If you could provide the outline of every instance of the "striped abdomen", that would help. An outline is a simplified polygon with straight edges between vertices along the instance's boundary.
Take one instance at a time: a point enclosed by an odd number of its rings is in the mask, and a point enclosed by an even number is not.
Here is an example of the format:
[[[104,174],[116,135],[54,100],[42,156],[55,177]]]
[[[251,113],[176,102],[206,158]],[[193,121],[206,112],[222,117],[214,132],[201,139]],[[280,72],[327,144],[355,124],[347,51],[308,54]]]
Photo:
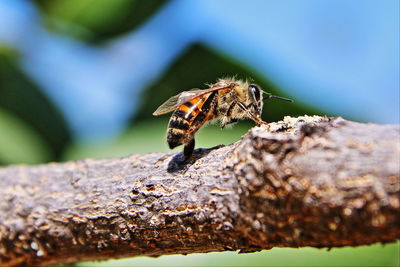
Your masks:
[[[183,144],[187,144],[193,137],[195,133],[207,120],[211,119],[212,115],[211,109],[214,97],[217,92],[211,92],[194,98],[184,103],[177,108],[171,117],[168,128],[167,133],[167,141],[171,149],[175,147]]]

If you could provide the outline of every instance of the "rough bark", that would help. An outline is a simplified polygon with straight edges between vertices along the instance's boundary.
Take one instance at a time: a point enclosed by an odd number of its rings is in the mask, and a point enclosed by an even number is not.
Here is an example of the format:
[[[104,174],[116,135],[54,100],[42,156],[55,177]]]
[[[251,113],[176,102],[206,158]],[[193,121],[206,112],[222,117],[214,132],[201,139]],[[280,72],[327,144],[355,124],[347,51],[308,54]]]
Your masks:
[[[400,127],[396,125],[363,124],[336,118],[312,117],[304,116],[253,128],[237,144],[211,149],[199,149],[195,151],[196,160],[186,165],[179,164],[180,153],[136,155],[123,158],[96,160],[88,159],[64,163],[53,163],[37,166],[12,166],[0,169],[0,265],[46,265],[142,255],[156,255],[233,250],[248,252],[277,247],[332,247],[365,245],[377,242],[392,242],[400,237],[400,162]]]

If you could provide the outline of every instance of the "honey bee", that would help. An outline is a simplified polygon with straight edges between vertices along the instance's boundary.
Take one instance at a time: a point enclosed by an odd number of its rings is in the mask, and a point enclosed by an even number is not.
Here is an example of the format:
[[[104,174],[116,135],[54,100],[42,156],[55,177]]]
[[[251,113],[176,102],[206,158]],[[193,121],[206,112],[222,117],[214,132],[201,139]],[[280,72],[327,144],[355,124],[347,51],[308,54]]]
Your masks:
[[[188,161],[191,157],[194,150],[195,144],[194,134],[207,122],[220,121],[222,128],[234,123],[241,119],[252,119],[257,125],[266,124],[261,118],[263,106],[263,100],[271,98],[276,98],[287,101],[293,102],[293,100],[273,95],[266,93],[257,85],[246,81],[238,80],[234,78],[218,79],[215,84],[211,84],[208,89],[195,89],[183,92],[170,98],[160,106],[157,109],[152,115],[156,116],[164,114],[174,111],[169,121],[167,132],[167,143],[171,149],[184,144],[183,156],[184,154],[184,161]],[[267,97],[263,97],[264,92]]]

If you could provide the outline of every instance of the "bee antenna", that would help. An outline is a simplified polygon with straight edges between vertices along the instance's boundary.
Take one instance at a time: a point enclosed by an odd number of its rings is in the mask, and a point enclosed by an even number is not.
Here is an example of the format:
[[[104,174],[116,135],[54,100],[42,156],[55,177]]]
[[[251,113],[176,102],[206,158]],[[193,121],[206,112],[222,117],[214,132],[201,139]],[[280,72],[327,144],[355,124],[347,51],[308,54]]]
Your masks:
[[[294,100],[288,98],[277,96],[267,93],[266,92],[267,96],[263,98],[263,100],[270,99],[270,98],[274,98],[289,102],[292,102],[293,104]]]

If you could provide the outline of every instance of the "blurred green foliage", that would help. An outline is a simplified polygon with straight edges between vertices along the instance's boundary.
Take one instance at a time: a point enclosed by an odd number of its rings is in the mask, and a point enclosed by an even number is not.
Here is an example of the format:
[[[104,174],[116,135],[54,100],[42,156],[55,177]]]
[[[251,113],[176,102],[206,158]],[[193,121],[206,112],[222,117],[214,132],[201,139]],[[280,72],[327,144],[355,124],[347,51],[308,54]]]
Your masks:
[[[55,1],[41,0],[35,0],[43,15],[44,23],[48,28],[61,34],[67,35],[92,43],[101,43],[128,32],[142,23],[168,1],[162,0],[147,0],[143,1],[137,0],[59,0]]]
[[[23,162],[30,164],[36,164],[48,161],[51,159],[50,154],[49,147],[45,142],[30,125],[26,123],[10,113],[0,108],[0,162],[3,164],[10,164]]]
[[[7,156],[7,159],[0,156],[0,164],[23,163],[37,163],[52,160],[59,160],[66,146],[71,140],[70,131],[63,117],[56,106],[40,91],[33,81],[28,78],[20,68],[18,64],[18,55],[11,50],[0,49],[0,108],[2,111],[0,121],[10,123],[2,126],[0,133],[6,143],[14,143],[13,147],[22,150],[29,147],[29,142],[33,140],[40,140],[41,145],[32,145],[31,148],[35,147],[40,148],[37,152],[30,151],[31,155],[46,151],[43,156],[36,156],[28,159],[29,152],[25,155],[20,154],[22,158]],[[0,147],[0,154],[5,155],[15,153],[9,146],[4,145]],[[17,134],[16,128],[21,130]],[[11,140],[6,142],[6,138]]]
[[[377,266],[383,267],[388,266],[399,266],[399,250],[400,242],[383,246],[379,244],[370,246],[338,248],[334,248],[328,252],[326,249],[306,248],[299,249],[287,248],[274,248],[271,250],[248,254],[238,254],[235,252],[211,253],[207,254],[192,254],[185,256],[178,255],[170,256],[162,256],[158,258],[139,257],[137,258],[99,262],[84,262],[76,265],[79,267],[84,267],[94,266],[98,267],[107,266],[283,266]]]

